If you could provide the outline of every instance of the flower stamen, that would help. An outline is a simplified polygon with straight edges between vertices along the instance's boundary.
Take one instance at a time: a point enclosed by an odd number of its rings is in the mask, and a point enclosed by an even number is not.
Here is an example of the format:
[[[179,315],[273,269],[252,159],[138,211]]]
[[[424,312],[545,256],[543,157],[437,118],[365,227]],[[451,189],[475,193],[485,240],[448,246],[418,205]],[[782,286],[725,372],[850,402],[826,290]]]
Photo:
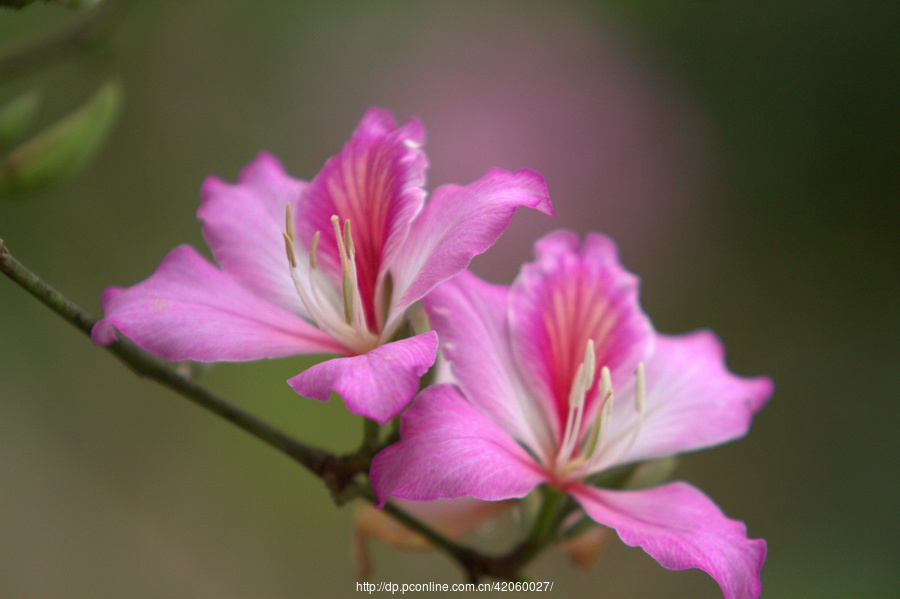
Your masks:
[[[345,221],[343,232],[341,231],[339,217],[334,214],[331,219],[338,247],[342,274],[342,288],[344,319],[348,324],[352,324],[354,312],[354,290],[356,290],[355,265],[354,254],[352,244],[352,238],[350,234],[350,223],[349,219]]]
[[[636,411],[641,414],[643,413],[645,405],[645,397],[646,387],[644,370],[644,366],[643,362],[640,362],[637,367],[635,374],[636,378],[635,395]]]
[[[282,232],[283,237],[284,241],[286,254],[289,262],[292,269],[297,267],[296,256],[294,252],[292,240],[288,233]]]
[[[568,412],[567,419],[557,458],[558,467],[570,461],[577,446],[581,430],[586,396],[592,386],[596,369],[596,357],[593,339],[587,341],[584,358],[574,376],[568,399]]]
[[[362,351],[366,351],[377,344],[377,337],[369,331],[364,322],[358,288],[356,284],[355,249],[352,241],[349,220],[345,222],[344,231],[340,229],[338,216],[332,217],[342,267],[342,283],[343,309],[341,314],[335,301],[323,301],[317,286],[317,251],[320,238],[320,230],[314,234],[309,253],[307,276],[307,282],[302,281],[297,268],[297,260],[294,245],[296,240],[290,206],[286,205],[285,230],[282,234],[294,286],[310,319],[321,329],[336,339],[340,340],[348,347]]]
[[[602,457],[598,454],[594,455],[596,451],[596,444],[586,454],[589,468],[593,467],[600,461],[613,461],[621,459],[633,446],[639,436],[644,418],[646,391],[645,369],[642,361],[635,370],[635,384],[634,391],[635,411],[638,417],[614,438],[611,447],[615,448],[615,456],[606,455]],[[603,436],[612,407],[612,396],[607,405],[603,407],[604,419],[598,438]]]
[[[601,381],[599,405],[595,421],[584,447],[582,453],[585,459],[589,459],[593,456],[606,429],[611,416],[611,413],[614,402],[614,390],[612,386],[610,372],[608,367],[604,366],[601,371]]]

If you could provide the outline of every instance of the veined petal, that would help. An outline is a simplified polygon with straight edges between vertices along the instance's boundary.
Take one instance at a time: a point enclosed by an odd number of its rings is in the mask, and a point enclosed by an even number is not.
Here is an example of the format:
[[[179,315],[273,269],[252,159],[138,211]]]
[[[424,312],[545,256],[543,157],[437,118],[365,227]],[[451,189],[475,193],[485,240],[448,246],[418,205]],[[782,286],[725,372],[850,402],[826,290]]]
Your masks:
[[[711,331],[698,331],[682,336],[658,335],[654,352],[646,366],[645,376],[647,385],[643,413],[635,410],[633,382],[622,389],[611,415],[611,434],[601,446],[599,454],[608,458],[596,468],[602,469],[618,464],[647,460],[695,450],[716,445],[739,438],[747,433],[754,414],[762,408],[772,394],[773,384],[768,377],[743,378],[730,373],[725,365],[724,347]]]
[[[473,257],[489,248],[508,226],[517,207],[524,206],[537,209],[547,214],[553,214],[544,179],[535,171],[524,169],[512,173],[495,167],[479,180],[467,186],[446,185],[438,188],[411,225],[408,238],[390,266],[394,277],[394,294],[398,298],[391,307],[388,322],[397,317],[410,305],[423,297],[436,285],[465,269]]]
[[[365,354],[351,357],[333,359],[313,366],[289,380],[288,384],[300,395],[322,401],[328,400],[331,391],[337,392],[342,398],[350,412],[385,424],[403,410],[418,390],[419,380],[434,362],[438,344],[437,335],[433,330],[425,333],[379,346]]]
[[[322,231],[317,256],[321,267],[338,286],[341,280],[341,270],[337,243],[332,232],[331,216],[338,215],[342,227],[345,220],[350,220],[355,249],[359,290],[369,327],[376,328],[383,313],[376,287],[383,270],[382,266],[395,254],[415,214],[421,209],[425,194],[423,189],[427,159],[420,148],[424,140],[424,128],[415,118],[398,128],[389,112],[374,107],[366,112],[356,130],[340,152],[328,160],[322,169],[311,182],[300,209],[303,215],[298,224],[298,233],[303,244],[308,248],[316,231]]]
[[[524,265],[509,295],[511,341],[519,367],[530,388],[548,404],[555,407],[554,424],[560,435],[567,416],[569,392],[578,368],[583,361],[588,340],[593,338],[598,371],[604,366],[609,367],[614,388],[633,378],[634,369],[651,351],[654,336],[652,326],[638,304],[638,279],[620,265],[614,243],[603,235],[589,234],[581,245],[576,234],[568,231],[557,231],[542,238],[536,245],[537,261]],[[596,393],[590,393],[586,401],[585,414],[589,417],[596,411]]]
[[[600,489],[582,484],[574,485],[568,490],[592,519],[615,530],[622,541],[629,546],[639,546],[664,567],[673,570],[698,568],[706,572],[719,583],[725,599],[755,599],[761,592],[760,573],[766,554],[766,542],[761,539],[748,539],[745,525],[741,522],[727,518],[713,501],[697,489],[683,482],[675,482],[659,487],[636,491],[617,491]]]
[[[508,287],[486,283],[467,271],[463,271],[454,278],[439,285],[423,299],[423,303],[431,324],[439,336],[444,357],[450,362],[453,375],[470,402],[516,439],[544,458],[549,458],[552,451],[552,430],[548,427],[546,405],[534,403],[517,370],[510,345],[507,315]]]
[[[147,280],[127,289],[110,288],[105,291],[101,301],[105,317],[95,326],[97,343],[112,342],[108,325],[113,325],[142,348],[168,360],[223,361],[242,361],[310,353],[345,353],[344,348],[296,314],[255,295],[235,281],[232,277],[213,266],[189,246],[183,245],[174,249]]]
[[[522,497],[548,478],[532,458],[509,435],[466,400],[454,385],[434,385],[422,391],[401,418],[401,441],[380,452],[373,461],[369,476],[380,508],[390,496],[419,501],[467,496],[490,501]]]
[[[196,214],[203,222],[203,234],[222,270],[255,294],[300,315],[307,315],[294,288],[289,269],[282,234],[285,229],[285,207],[289,205],[296,216],[298,202],[307,183],[294,179],[287,175],[276,158],[266,153],[262,153],[242,170],[235,185],[214,177],[207,178],[201,189],[202,202]]]

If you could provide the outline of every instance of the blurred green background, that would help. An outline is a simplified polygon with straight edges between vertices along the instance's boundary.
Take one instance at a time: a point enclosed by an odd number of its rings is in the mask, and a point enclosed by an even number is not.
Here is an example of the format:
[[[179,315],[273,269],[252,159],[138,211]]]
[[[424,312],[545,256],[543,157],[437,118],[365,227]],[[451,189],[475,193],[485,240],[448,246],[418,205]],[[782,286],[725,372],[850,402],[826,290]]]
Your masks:
[[[30,197],[0,203],[0,234],[16,257],[95,315],[105,286],[134,284],[149,275],[170,248],[185,241],[205,249],[195,215],[201,181],[212,173],[231,180],[260,149],[275,152],[293,175],[308,180],[344,142],[368,105],[387,106],[401,120],[418,115],[428,128],[429,189],[447,182],[469,183],[493,166],[538,169],[547,179],[558,217],[519,213],[507,234],[473,269],[496,282],[510,282],[538,236],[557,227],[604,231],[618,240],[624,265],[641,276],[643,305],[661,331],[676,333],[709,326],[723,338],[735,373],[772,375],[777,391],[745,440],[682,459],[677,475],[696,484],[770,546],[762,578],[765,598],[897,597],[900,593],[897,446],[900,345],[898,214],[900,115],[900,4],[886,2],[406,2],[160,1],[137,3],[108,43],[24,78],[0,80],[0,103],[36,86],[45,94],[36,130],[78,107],[111,74],[123,82],[126,103],[108,142],[85,172],[65,184]],[[140,380],[4,277],[0,282],[0,597],[342,597],[356,594],[351,554],[352,507],[336,508],[317,480],[271,449],[154,383]],[[293,359],[204,369],[200,382],[310,442],[341,452],[355,447],[361,428],[338,401],[322,404],[297,397],[284,383],[303,363]],[[556,549],[544,555],[528,570],[535,580],[554,580],[553,594],[564,597],[719,597],[718,585],[699,571],[673,573],[615,540],[590,573],[576,571]],[[0,57],[71,26],[88,14],[36,3],[20,11],[0,10]],[[459,583],[460,572],[440,554],[409,555],[373,545],[374,581]]]

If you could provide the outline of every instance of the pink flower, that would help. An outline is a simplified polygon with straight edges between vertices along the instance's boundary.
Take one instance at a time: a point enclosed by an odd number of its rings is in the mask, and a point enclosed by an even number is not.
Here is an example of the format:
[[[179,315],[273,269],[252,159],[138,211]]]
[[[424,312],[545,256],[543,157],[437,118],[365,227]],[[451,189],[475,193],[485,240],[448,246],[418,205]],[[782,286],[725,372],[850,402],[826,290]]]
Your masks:
[[[638,280],[619,265],[614,244],[602,235],[590,234],[582,246],[574,233],[560,231],[547,236],[536,244],[537,260],[525,266],[511,287],[490,285],[465,272],[435,289],[424,303],[459,385],[439,385],[424,389],[401,418],[401,441],[378,454],[370,471],[376,495],[382,503],[390,496],[414,500],[468,496],[490,501],[522,497],[543,483],[569,493],[593,520],[614,529],[625,544],[641,547],[667,569],[703,568],[718,582],[727,599],[759,596],[759,575],[766,553],[765,541],[748,539],[743,523],[728,519],[704,493],[681,481],[643,490],[611,490],[590,485],[590,477],[607,469],[720,444],[746,434],[754,413],[769,399],[773,384],[765,377],[747,379],[734,376],[725,367],[722,345],[712,333],[703,331],[677,337],[658,335],[638,305]]]
[[[210,176],[203,185],[198,216],[203,222],[203,233],[219,266],[213,266],[189,245],[174,248],[150,278],[128,289],[108,288],[101,297],[105,318],[92,330],[95,342],[106,345],[114,339],[112,325],[145,349],[170,360],[237,361],[323,353],[341,356],[314,366],[287,381],[298,394],[325,401],[333,390],[340,394],[350,411],[385,424],[405,407],[418,388],[418,379],[434,362],[438,341],[433,331],[403,338],[406,310],[439,283],[465,269],[472,257],[489,248],[507,226],[520,204],[552,214],[544,180],[535,171],[490,169],[483,178],[465,187],[446,185],[438,188],[427,204],[423,188],[427,158],[421,149],[425,130],[415,118],[398,128],[389,112],[375,108],[368,110],[348,142],[309,183],[291,178],[274,157],[263,153],[242,170],[235,185]]]

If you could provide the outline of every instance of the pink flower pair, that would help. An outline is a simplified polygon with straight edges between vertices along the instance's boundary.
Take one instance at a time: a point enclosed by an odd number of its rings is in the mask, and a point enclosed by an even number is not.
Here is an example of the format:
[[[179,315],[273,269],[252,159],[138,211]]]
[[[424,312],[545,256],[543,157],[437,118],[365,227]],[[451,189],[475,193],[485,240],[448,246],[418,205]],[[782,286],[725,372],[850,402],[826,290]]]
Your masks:
[[[468,187],[442,186],[425,203],[423,129],[415,119],[398,128],[389,113],[371,108],[343,149],[308,183],[290,178],[272,156],[262,155],[242,171],[235,185],[210,177],[203,186],[198,214],[218,268],[187,246],[176,247],[149,279],[129,289],[109,288],[102,297],[105,318],[94,329],[94,340],[102,344],[114,339],[113,326],[146,349],[170,360],[233,361],[316,353],[338,354],[287,381],[299,394],[324,401],[336,390],[352,412],[384,424],[402,412],[418,390],[419,378],[434,364],[439,342],[456,384],[438,384],[424,389],[401,416],[401,441],[377,455],[369,475],[381,504],[391,496],[415,500],[469,496],[488,501],[523,497],[543,483],[570,494],[590,518],[615,530],[626,544],[641,547],[668,569],[700,568],[712,575],[728,598],[758,597],[766,542],[747,538],[744,524],[728,519],[704,493],[681,481],[643,490],[610,490],[590,485],[593,476],[608,469],[720,444],[746,434],[753,415],[769,398],[773,386],[767,378],[742,379],[726,371],[721,343],[708,331],[673,337],[657,334],[638,304],[637,279],[620,266],[611,240],[590,234],[582,245],[572,232],[551,233],[536,244],[537,261],[525,265],[512,287],[490,285],[464,271],[472,258],[494,244],[519,205],[553,213],[543,180],[536,172],[492,170]],[[422,299],[432,330],[410,332],[409,308]]]

